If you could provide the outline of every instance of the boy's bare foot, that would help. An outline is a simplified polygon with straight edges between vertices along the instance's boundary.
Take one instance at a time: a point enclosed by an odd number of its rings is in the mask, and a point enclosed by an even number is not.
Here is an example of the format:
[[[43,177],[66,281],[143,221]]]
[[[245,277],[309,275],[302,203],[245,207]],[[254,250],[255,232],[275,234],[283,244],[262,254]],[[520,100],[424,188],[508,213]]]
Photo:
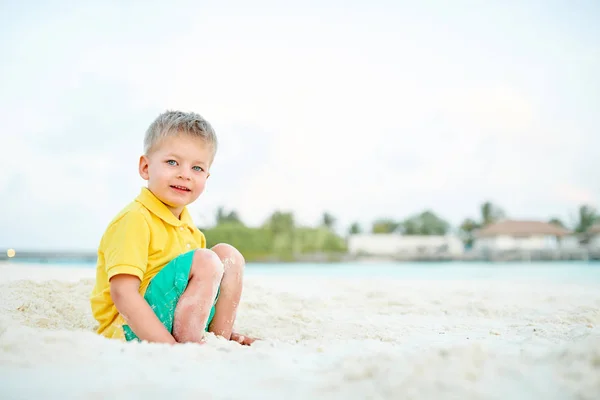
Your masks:
[[[257,339],[242,335],[238,334],[239,333],[232,332],[230,340],[235,341],[243,345],[251,346],[250,345]]]

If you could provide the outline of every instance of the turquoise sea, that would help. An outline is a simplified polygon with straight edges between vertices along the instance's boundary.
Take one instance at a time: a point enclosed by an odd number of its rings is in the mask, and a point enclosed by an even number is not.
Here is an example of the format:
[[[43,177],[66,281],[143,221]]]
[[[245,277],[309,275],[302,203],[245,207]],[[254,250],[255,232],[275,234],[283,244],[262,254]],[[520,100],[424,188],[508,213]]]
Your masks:
[[[478,262],[375,262],[331,263],[249,263],[246,268],[246,275],[289,276],[342,277],[359,279],[370,278],[425,280],[534,280],[539,281],[600,283],[600,262],[570,261],[568,262],[530,262],[524,263],[516,262],[500,263]],[[96,264],[90,263],[69,262],[43,263],[13,260],[7,264],[18,265],[22,263],[43,267],[67,267],[94,268]]]

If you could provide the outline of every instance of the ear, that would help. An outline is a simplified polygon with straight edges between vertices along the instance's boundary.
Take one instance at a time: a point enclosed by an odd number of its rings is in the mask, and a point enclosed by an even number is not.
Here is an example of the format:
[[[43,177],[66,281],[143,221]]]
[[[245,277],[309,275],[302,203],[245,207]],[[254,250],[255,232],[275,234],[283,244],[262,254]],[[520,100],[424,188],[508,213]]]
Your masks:
[[[143,154],[140,158],[139,163],[139,173],[141,177],[145,180],[149,180],[149,175],[148,171],[149,167],[149,162],[148,158],[144,155]]]

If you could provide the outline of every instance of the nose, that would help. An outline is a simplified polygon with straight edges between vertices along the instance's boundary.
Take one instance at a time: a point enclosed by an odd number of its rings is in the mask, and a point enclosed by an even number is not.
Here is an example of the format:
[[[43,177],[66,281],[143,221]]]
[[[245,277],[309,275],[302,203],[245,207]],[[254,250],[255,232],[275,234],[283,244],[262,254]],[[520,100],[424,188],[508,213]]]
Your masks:
[[[178,178],[189,180],[191,179],[191,175],[189,171],[188,170],[184,168],[180,168],[178,172]]]

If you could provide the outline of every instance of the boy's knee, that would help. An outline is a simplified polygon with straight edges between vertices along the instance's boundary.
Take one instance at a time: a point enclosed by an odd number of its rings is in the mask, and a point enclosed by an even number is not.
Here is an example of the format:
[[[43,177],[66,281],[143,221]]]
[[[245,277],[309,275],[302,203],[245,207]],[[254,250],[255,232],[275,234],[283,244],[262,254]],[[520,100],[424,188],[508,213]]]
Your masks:
[[[209,275],[220,279],[224,272],[224,268],[223,263],[217,254],[213,251],[209,249],[199,249],[195,251],[191,271],[192,275]]]
[[[224,243],[219,243],[212,247],[212,250],[216,253],[226,266],[226,267],[235,266],[238,268],[243,268],[245,264],[245,260],[242,254],[234,247],[228,244]]]

